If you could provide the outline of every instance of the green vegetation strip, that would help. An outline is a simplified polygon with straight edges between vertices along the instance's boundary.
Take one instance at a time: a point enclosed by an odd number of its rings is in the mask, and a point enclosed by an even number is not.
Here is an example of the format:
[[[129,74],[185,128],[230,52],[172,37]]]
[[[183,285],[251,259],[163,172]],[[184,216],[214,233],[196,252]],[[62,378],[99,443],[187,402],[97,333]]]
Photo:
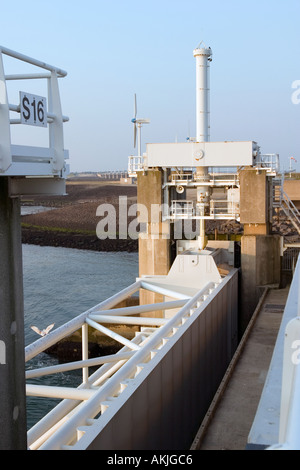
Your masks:
[[[95,230],[86,230],[72,229],[59,227],[39,226],[31,224],[26,223],[22,223],[20,227],[33,230],[52,232],[56,232],[68,234],[79,234],[90,235],[94,235],[96,234]]]

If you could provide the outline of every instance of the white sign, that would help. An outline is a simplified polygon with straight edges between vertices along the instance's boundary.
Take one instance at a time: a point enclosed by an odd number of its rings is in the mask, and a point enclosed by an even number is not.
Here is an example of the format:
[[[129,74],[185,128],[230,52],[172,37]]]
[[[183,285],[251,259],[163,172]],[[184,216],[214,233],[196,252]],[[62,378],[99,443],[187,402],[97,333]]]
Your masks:
[[[20,107],[21,123],[24,124],[43,127],[47,127],[47,102],[45,97],[34,95],[20,91]]]

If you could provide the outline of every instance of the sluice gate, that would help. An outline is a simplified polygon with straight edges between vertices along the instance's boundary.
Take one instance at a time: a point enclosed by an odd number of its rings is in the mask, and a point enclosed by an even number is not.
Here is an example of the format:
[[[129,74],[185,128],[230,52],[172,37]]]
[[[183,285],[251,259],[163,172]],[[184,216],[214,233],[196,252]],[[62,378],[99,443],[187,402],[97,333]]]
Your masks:
[[[82,335],[83,360],[76,363],[64,364],[44,369],[27,371],[27,381],[34,377],[76,368],[82,368],[83,382],[77,389],[67,389],[63,387],[49,387],[27,384],[27,395],[50,396],[64,399],[55,408],[28,432],[28,445],[30,449],[68,449],[72,450],[95,449],[118,450],[188,449],[210,404],[237,346],[238,270],[233,267],[228,259],[228,252],[222,249],[208,249],[200,253],[187,252],[177,256],[168,276],[144,276],[123,291],[79,316],[26,348],[26,360],[30,359],[63,337],[80,328],[84,331],[88,325],[112,336],[124,345],[115,355],[92,359],[84,359],[87,348],[87,334]],[[114,307],[123,299],[135,293],[139,288],[164,295],[164,301],[156,305],[130,307],[119,309]],[[135,337],[130,341],[112,332],[106,325],[113,325],[114,322],[129,323],[141,326]],[[157,308],[165,312],[162,318],[151,317]],[[228,273],[220,274],[218,266],[228,265]],[[88,366],[99,366],[92,374],[88,375]],[[146,318],[136,314],[139,310],[144,313],[148,310]]]

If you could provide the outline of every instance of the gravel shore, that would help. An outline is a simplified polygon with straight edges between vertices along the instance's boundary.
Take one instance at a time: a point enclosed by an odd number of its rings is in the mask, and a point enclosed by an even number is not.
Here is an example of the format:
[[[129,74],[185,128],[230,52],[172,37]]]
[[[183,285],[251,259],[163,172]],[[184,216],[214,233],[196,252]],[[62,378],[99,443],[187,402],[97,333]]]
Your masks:
[[[138,250],[138,240],[126,239],[126,234],[119,233],[120,229],[119,224],[120,210],[124,211],[124,206],[120,209],[120,195],[127,204],[127,208],[137,202],[137,185],[122,185],[118,182],[103,182],[95,180],[89,181],[67,181],[67,196],[37,197],[33,199],[23,199],[22,204],[26,205],[51,207],[53,209],[34,214],[22,216],[22,243],[35,244],[42,246],[58,246],[99,251],[128,251],[132,252]],[[206,221],[207,234],[214,238],[215,234],[229,236],[234,235],[240,237],[243,233],[243,225],[233,220],[217,221]],[[96,226],[104,216],[103,210],[109,206],[102,206],[102,218],[97,213],[97,208],[104,204],[109,205],[115,213],[116,227],[116,233],[105,239],[99,239],[96,233]],[[294,227],[285,217],[278,216],[273,219],[273,233],[279,233],[291,241],[298,241],[298,234]],[[128,217],[128,225],[135,217]]]

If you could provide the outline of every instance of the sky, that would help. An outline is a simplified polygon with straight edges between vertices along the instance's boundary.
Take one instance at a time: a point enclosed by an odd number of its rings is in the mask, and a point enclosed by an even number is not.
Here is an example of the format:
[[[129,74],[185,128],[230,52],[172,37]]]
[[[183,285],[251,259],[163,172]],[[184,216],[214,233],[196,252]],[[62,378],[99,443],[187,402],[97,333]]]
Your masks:
[[[138,155],[133,143],[134,94],[137,94],[137,117],[150,119],[150,124],[142,126],[142,152],[146,152],[146,143],[171,142],[182,142],[196,134],[196,113],[195,62],[193,51],[201,41],[213,50],[213,59],[210,70],[211,141],[228,141],[253,140],[260,145],[262,153],[279,153],[281,169],[288,170],[291,162],[294,170],[300,171],[300,57],[300,0],[171,0],[152,0],[136,2],[121,0],[15,0],[11,2],[1,0],[1,45],[8,48],[66,70],[69,74],[59,81],[63,113],[70,118],[64,125],[64,144],[70,155],[70,171],[77,172],[127,169],[128,155]],[[14,143],[24,144],[31,139],[44,139],[46,129],[31,129],[27,126],[15,126],[12,137]],[[21,66],[7,57],[4,61],[5,73],[14,73]],[[39,81],[35,80],[34,93],[39,93]],[[22,88],[30,85],[22,82]],[[9,90],[14,99],[14,90]],[[29,89],[19,91],[34,92]]]

